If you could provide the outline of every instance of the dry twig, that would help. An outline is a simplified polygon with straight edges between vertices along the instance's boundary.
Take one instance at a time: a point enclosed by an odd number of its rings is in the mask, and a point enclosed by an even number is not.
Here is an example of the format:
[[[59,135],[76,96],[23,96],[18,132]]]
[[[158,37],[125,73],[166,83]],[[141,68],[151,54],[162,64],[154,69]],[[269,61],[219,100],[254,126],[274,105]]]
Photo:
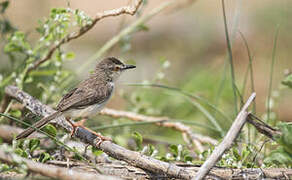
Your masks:
[[[213,166],[215,166],[216,163],[226,150],[230,148],[232,144],[240,132],[247,119],[248,115],[247,109],[254,99],[256,95],[254,92],[249,98],[237,116],[231,127],[223,140],[214,150],[210,156],[204,163],[201,167],[199,171],[196,175],[195,180],[200,180],[204,178],[208,173]]]
[[[48,52],[47,55],[33,63],[33,65],[28,68],[27,73],[28,73],[33,70],[34,70],[43,63],[50,59],[53,54],[55,51],[57,49],[62,45],[68,42],[81,36],[87,32],[94,27],[97,22],[105,18],[109,17],[118,16],[122,14],[126,14],[133,15],[135,14],[142,3],[143,0],[135,0],[133,6],[126,6],[116,9],[105,11],[102,13],[98,13],[93,20],[92,23],[83,27],[76,32],[73,32],[71,33],[61,40],[60,41],[60,42],[53,46],[51,48]]]
[[[147,122],[157,121],[161,121],[163,122],[155,123],[159,126],[170,128],[171,128],[180,132],[182,132],[183,136],[186,135],[192,142],[197,148],[198,150],[202,152],[204,150],[200,142],[205,143],[209,143],[213,145],[217,145],[218,141],[212,138],[198,134],[192,132],[191,128],[179,122],[170,122],[168,121],[173,121],[167,117],[159,117],[147,116],[131,112],[111,109],[106,108],[101,111],[101,115],[105,115],[117,118],[121,118],[121,117],[129,119],[134,121]],[[187,142],[190,140],[186,140]]]

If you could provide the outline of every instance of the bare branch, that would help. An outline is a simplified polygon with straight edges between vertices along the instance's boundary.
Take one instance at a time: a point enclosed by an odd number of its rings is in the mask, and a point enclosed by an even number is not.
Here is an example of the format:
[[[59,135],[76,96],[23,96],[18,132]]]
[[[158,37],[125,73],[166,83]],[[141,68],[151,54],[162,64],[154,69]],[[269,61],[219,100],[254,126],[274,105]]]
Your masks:
[[[9,152],[10,153],[4,151],[3,144],[1,149],[0,147],[0,160],[6,162],[10,164],[16,164],[15,162],[21,163],[25,163],[28,168],[30,171],[42,174],[42,175],[57,179],[67,180],[72,179],[79,180],[90,180],[94,179],[101,180],[110,180],[119,179],[121,178],[111,176],[107,176],[96,173],[88,172],[82,172],[66,168],[56,166],[52,165],[48,165],[23,158],[13,153]]]
[[[247,119],[248,115],[247,109],[252,102],[255,98],[256,94],[252,92],[252,94],[247,101],[237,116],[228,132],[221,143],[216,147],[210,156],[204,163],[201,167],[199,171],[196,175],[195,180],[200,180],[204,178],[208,173],[210,170],[216,163],[226,150],[230,148],[232,144],[240,132]]]
[[[57,49],[62,45],[68,42],[81,36],[87,32],[94,27],[97,22],[105,18],[109,17],[118,16],[122,14],[126,14],[133,15],[135,14],[142,3],[143,0],[135,0],[133,6],[126,6],[116,9],[105,11],[102,13],[98,13],[93,20],[92,23],[83,27],[76,32],[71,33],[69,34],[58,43],[56,45],[52,46],[50,50],[48,51],[47,55],[33,63],[33,65],[28,68],[27,73],[28,73],[33,70],[34,70],[43,63],[50,59],[53,54],[55,51]]]
[[[174,121],[166,117],[159,117],[147,116],[131,112],[111,109],[106,108],[101,111],[101,115],[105,115],[117,118],[121,118],[121,117],[129,119],[135,121],[145,122],[158,121],[163,121],[155,124],[159,126],[170,128],[171,128],[182,133],[186,135],[198,149],[198,150],[202,152],[204,150],[200,142],[205,143],[209,143],[213,145],[217,145],[218,141],[212,138],[198,134],[192,132],[191,128],[179,122],[168,122],[170,121]]]

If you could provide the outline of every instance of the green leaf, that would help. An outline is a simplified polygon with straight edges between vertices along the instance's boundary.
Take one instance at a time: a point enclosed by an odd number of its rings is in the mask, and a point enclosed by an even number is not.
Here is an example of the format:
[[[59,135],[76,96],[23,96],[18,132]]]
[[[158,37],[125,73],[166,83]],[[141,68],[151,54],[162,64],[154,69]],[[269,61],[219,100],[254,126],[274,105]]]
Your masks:
[[[52,125],[51,124],[47,124],[43,129],[44,131],[54,137],[55,137],[57,133],[57,129]]]
[[[52,157],[50,156],[51,155],[45,152],[44,152],[40,155],[39,160],[39,162],[45,163],[47,161],[52,159]]]
[[[21,113],[22,114],[20,110],[11,110],[10,114],[15,117],[21,117]]]
[[[144,24],[140,24],[142,25],[137,26],[137,31],[149,31],[149,27],[148,27]]]
[[[232,147],[232,152],[237,161],[240,161],[241,159],[241,157],[239,153],[237,148],[235,146],[233,149]]]
[[[169,148],[172,153],[175,157],[178,155],[178,146],[176,145],[171,145],[170,148]]]
[[[288,75],[287,78],[286,76],[284,80],[282,80],[282,84],[288,86],[290,88],[292,88],[292,74]]]
[[[9,5],[9,1],[3,1],[5,2],[1,2],[0,5],[0,13],[2,13],[3,14]]]
[[[275,164],[278,165],[286,165],[288,167],[292,167],[292,155],[291,155],[285,151],[283,147],[278,147],[278,148],[270,153],[267,158],[264,159],[264,163],[271,165]]]
[[[34,139],[36,138],[32,139],[29,141],[29,148],[31,152],[32,152],[39,147],[40,143],[40,140],[38,139]]]
[[[20,148],[16,148],[14,151],[15,153],[22,157],[27,158],[28,156],[27,152],[26,152]]]
[[[94,147],[92,147],[92,152],[95,156],[99,156],[104,152]]]
[[[137,132],[135,132],[131,135],[133,136],[137,146],[137,150],[140,150],[138,151],[142,150],[142,146],[143,138],[141,134]]]
[[[7,171],[11,169],[7,164],[1,163],[0,166],[0,172],[2,172]]]
[[[75,53],[73,52],[68,52],[66,55],[66,60],[71,60],[75,58]]]
[[[155,149],[155,148],[152,144],[148,144],[148,150],[150,157],[152,155]]]
[[[184,162],[188,162],[189,160],[190,162],[194,159],[190,156],[188,155],[184,157]]]
[[[278,143],[282,145],[286,151],[287,152],[292,156],[292,124],[290,123],[281,123],[279,126],[281,130],[282,134],[281,136],[276,139]]]

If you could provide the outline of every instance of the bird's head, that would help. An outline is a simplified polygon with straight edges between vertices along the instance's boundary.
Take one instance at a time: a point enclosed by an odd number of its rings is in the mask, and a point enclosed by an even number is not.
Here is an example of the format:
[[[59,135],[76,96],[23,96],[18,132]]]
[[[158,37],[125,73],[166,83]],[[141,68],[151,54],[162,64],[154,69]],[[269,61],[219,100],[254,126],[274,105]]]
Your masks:
[[[116,58],[113,57],[109,57],[104,59],[99,63],[97,64],[96,69],[96,73],[105,73],[108,78],[109,78],[113,81],[114,81],[119,77],[121,73],[129,69],[135,68],[137,67],[133,65],[129,65],[125,64]]]

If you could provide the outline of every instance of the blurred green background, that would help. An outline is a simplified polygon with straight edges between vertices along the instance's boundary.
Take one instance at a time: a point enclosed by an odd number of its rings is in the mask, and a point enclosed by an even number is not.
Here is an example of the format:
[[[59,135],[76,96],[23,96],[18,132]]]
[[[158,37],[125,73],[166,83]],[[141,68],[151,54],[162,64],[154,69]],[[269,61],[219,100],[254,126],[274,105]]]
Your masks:
[[[103,56],[114,56],[120,59],[137,65],[137,69],[126,73],[121,78],[116,92],[107,107],[123,110],[128,110],[150,115],[161,116],[168,116],[173,119],[184,120],[201,124],[193,126],[195,132],[199,132],[214,137],[218,137],[218,132],[214,126],[195,105],[187,99],[172,91],[159,88],[144,88],[140,86],[127,86],[131,83],[156,83],[178,88],[188,93],[201,96],[219,108],[227,116],[231,119],[235,118],[233,95],[231,84],[225,35],[221,1],[201,1],[188,3],[192,1],[182,1],[181,6],[173,6],[157,15],[143,26],[141,30],[129,36],[124,37],[122,41]],[[256,102],[257,115],[263,117],[266,111],[266,101],[268,92],[270,71],[276,29],[279,25],[279,33],[275,59],[272,92],[273,111],[278,121],[291,121],[291,92],[281,85],[282,80],[292,64],[291,59],[291,14],[292,2],[287,0],[274,1],[270,0],[264,1],[240,0],[236,1],[226,0],[226,7],[227,22],[231,39],[236,83],[241,92],[248,65],[248,55],[239,31],[243,34],[247,41],[253,59],[254,81],[257,95]],[[64,62],[63,68],[71,72],[75,79],[73,83],[58,82],[54,84],[50,83],[56,75],[43,76],[35,75],[33,83],[28,84],[23,89],[31,94],[54,107],[62,96],[75,84],[85,78],[99,60],[92,64],[91,68],[81,72],[76,70],[104,45],[103,44],[116,35],[119,31],[163,2],[163,0],[147,1],[138,15],[132,16],[125,15],[105,19],[97,23],[95,27],[83,36],[63,46],[62,50],[66,52],[75,52],[74,60]],[[51,9],[58,7],[68,7],[82,10],[92,17],[98,12],[119,7],[131,1],[125,0],[92,1],[88,0],[79,1],[75,0],[66,1],[54,0],[24,0],[20,1],[11,1],[5,16],[15,28],[22,31],[27,35],[28,41],[34,44],[39,37],[35,29],[38,25],[38,20],[48,17]],[[135,127],[113,128],[104,132],[117,137],[122,134],[138,130],[143,136],[151,138],[159,136],[162,140],[174,143],[181,143],[182,139],[177,139],[179,133],[151,125]],[[2,51],[6,42],[2,36],[0,60],[0,75],[2,80],[12,72],[17,70],[7,55]],[[126,122],[125,119],[112,119],[107,117],[97,116],[94,121],[87,121],[89,127]],[[221,127],[225,130],[229,128],[230,122],[204,104],[203,106],[214,116]],[[249,77],[248,78],[244,95],[245,100],[251,92]],[[21,56],[16,54],[15,65]],[[49,93],[42,94],[43,90]]]

